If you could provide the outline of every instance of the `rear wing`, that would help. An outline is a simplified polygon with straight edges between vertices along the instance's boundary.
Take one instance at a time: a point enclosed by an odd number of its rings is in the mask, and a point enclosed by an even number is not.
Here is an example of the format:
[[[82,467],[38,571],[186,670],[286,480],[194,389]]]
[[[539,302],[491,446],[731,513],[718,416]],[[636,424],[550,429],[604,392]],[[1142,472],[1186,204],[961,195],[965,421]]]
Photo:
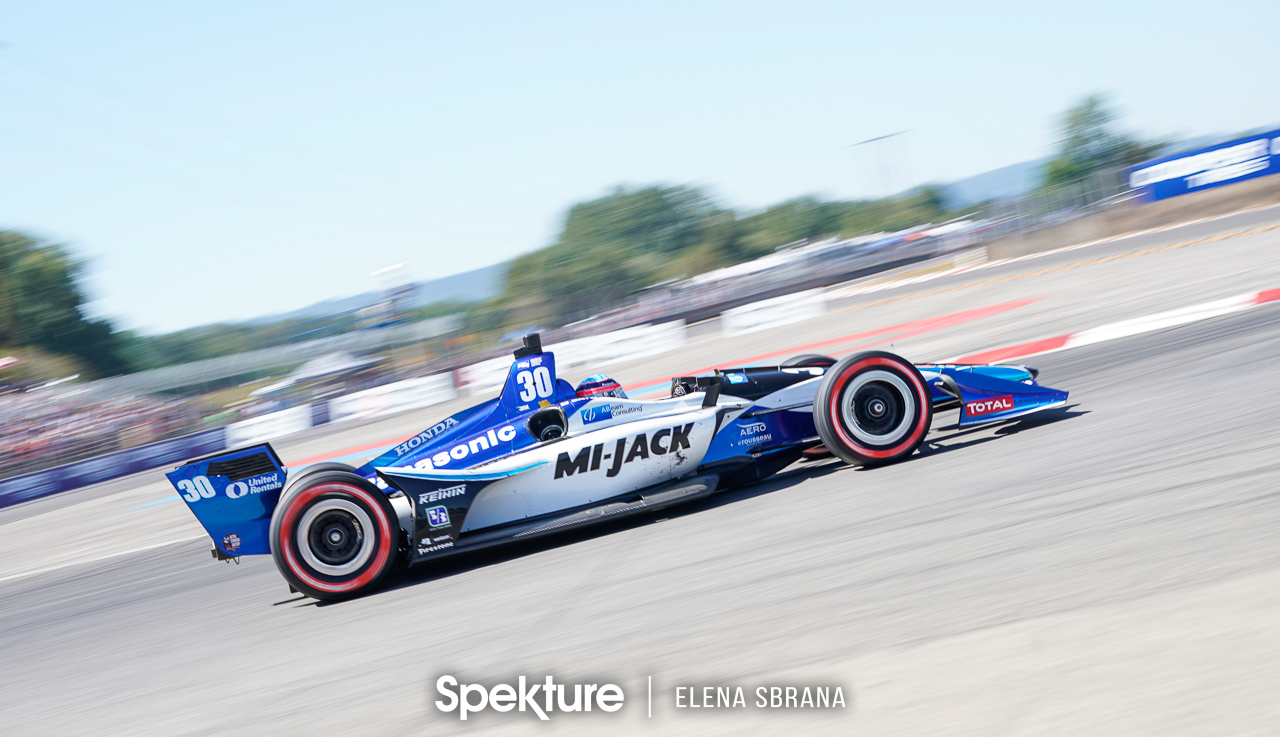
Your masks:
[[[209,535],[222,557],[270,553],[269,532],[271,518],[285,484],[287,469],[269,443],[265,443],[192,460],[165,475]]]

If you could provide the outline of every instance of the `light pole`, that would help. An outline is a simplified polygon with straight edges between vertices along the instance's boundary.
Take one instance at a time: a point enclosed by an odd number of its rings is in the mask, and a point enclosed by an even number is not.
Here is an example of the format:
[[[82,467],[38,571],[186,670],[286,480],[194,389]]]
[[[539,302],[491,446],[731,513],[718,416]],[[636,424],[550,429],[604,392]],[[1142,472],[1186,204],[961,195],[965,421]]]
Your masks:
[[[888,165],[883,144],[877,147],[880,164],[882,180],[883,194],[886,199],[891,193]],[[910,129],[898,132],[875,137],[847,146],[847,148],[854,148],[873,143],[882,142],[895,137],[904,135],[910,132]]]

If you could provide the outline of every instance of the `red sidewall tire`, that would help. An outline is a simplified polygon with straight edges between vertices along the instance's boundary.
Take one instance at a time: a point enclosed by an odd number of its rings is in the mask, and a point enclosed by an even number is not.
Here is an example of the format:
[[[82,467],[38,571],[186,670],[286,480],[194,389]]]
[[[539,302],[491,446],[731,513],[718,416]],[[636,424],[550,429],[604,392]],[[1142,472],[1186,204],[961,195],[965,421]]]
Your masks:
[[[347,598],[364,592],[378,583],[393,566],[397,556],[399,529],[397,516],[385,493],[355,474],[338,470],[311,473],[282,497],[273,515],[270,532],[273,559],[284,578],[297,590],[314,598],[328,600]],[[356,554],[362,561],[348,570],[326,571],[317,566],[319,559],[311,536],[302,534],[300,526],[306,519],[309,511],[317,507],[326,508],[332,507],[340,514],[346,514],[355,523],[361,542]]]
[[[871,465],[891,463],[906,457],[916,450],[923,441],[932,421],[932,399],[929,387],[916,367],[907,360],[889,352],[874,351],[856,354],[842,360],[826,372],[815,397],[814,412],[815,425],[826,446],[846,462],[862,465]],[[882,445],[859,437],[855,428],[850,425],[843,408],[852,400],[845,395],[861,376],[872,371],[886,373],[896,378],[907,391],[893,390],[911,411],[909,425],[901,435]]]

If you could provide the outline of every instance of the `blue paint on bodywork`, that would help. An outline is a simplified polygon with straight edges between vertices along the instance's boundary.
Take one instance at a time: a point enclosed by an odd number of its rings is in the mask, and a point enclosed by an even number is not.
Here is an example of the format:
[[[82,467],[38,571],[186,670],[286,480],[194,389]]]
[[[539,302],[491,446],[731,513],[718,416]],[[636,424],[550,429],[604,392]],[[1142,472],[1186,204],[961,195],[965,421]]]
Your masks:
[[[590,399],[577,397],[573,387],[556,376],[554,355],[548,352],[514,359],[499,397],[453,415],[411,439],[391,449],[357,469],[357,473],[385,488],[374,469],[381,467],[412,467],[421,470],[445,469],[456,470],[484,463],[516,453],[539,443],[524,427],[529,416],[546,406],[560,405],[569,417]]]
[[[270,550],[268,534],[272,516],[285,482],[286,470],[268,445],[259,445],[187,463],[166,475],[218,547],[227,555],[269,554]],[[266,454],[273,470],[233,481],[224,475],[210,474],[210,465],[242,459],[257,454]]]
[[[703,465],[710,465],[727,459],[764,453],[772,450],[799,445],[813,440],[817,434],[812,413],[806,409],[767,412],[753,416],[749,409],[743,416],[723,426],[713,439],[703,460]]]

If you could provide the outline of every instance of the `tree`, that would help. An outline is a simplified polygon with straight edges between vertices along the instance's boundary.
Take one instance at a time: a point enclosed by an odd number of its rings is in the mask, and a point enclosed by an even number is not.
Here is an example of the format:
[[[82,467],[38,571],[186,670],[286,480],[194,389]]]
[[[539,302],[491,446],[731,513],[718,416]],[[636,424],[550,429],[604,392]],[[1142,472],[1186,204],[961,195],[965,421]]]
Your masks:
[[[600,198],[571,207],[557,243],[514,259],[508,267],[504,295],[473,307],[467,318],[468,327],[479,331],[509,329],[536,324],[563,324],[599,313],[624,302],[635,290],[668,279],[692,275],[756,258],[791,242],[900,229],[946,219],[941,190],[927,185],[895,198],[873,201],[830,201],[811,196],[795,198],[744,217],[715,205],[707,195],[696,188],[652,186],[638,189],[619,188]]]
[[[1062,115],[1059,154],[1046,166],[1044,186],[1054,186],[1080,180],[1098,171],[1135,164],[1154,157],[1167,143],[1162,141],[1143,142],[1117,129],[1115,125],[1118,115],[1105,96],[1092,93]]]
[[[677,258],[700,243],[709,219],[717,211],[705,194],[695,188],[653,186],[637,189],[619,188],[601,198],[573,206],[568,213],[562,233],[555,244],[513,260],[507,273],[505,295],[500,301],[517,308],[522,320],[567,322],[616,305],[632,291],[653,281]]]
[[[53,353],[74,356],[95,376],[113,375],[129,369],[121,353],[119,341],[107,322],[87,319],[83,312],[84,297],[77,283],[84,264],[71,258],[61,246],[41,243],[26,235],[10,231],[0,231],[0,345],[41,348]]]

